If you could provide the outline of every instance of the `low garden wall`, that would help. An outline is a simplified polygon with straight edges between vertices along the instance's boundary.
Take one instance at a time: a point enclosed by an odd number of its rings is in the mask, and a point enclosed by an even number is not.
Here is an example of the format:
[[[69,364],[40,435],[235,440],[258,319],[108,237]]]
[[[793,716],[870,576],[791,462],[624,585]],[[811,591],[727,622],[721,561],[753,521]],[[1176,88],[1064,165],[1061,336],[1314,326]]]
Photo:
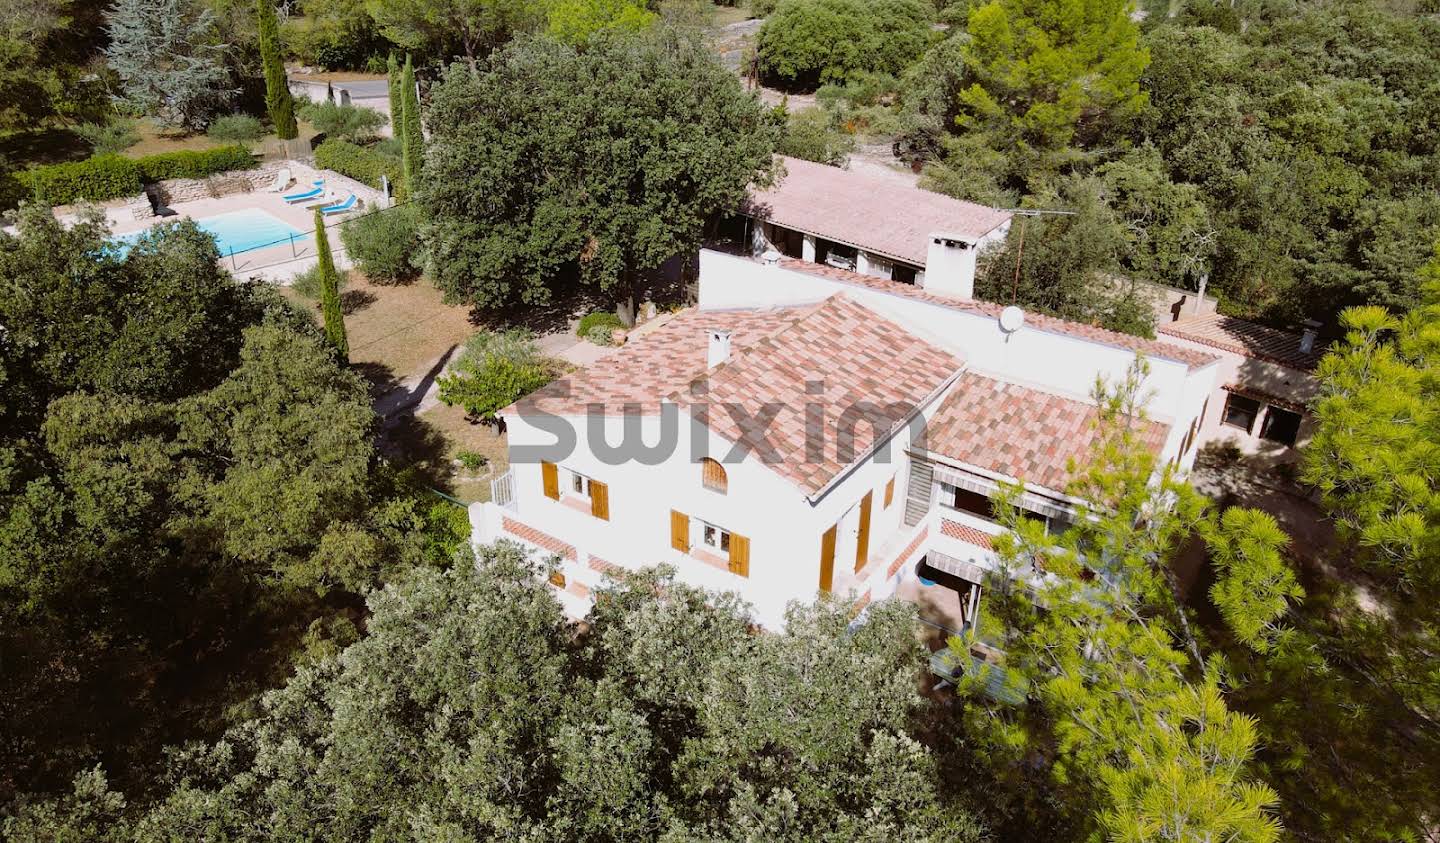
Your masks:
[[[134,218],[139,220],[148,219],[155,215],[148,192],[153,192],[164,206],[267,189],[273,184],[278,172],[288,164],[284,162],[273,162],[253,169],[228,171],[200,178],[172,179],[160,181],[148,186],[147,192],[130,198],[126,204]]]

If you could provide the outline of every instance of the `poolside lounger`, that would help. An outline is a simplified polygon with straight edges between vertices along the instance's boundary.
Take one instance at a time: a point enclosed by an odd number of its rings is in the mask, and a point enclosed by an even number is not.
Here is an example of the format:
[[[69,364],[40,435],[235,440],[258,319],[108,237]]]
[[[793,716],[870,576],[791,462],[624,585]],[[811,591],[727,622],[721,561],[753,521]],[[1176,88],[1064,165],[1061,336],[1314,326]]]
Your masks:
[[[327,215],[343,213],[352,209],[357,204],[357,197],[352,192],[343,202],[327,206],[320,209],[322,213]]]
[[[323,181],[317,181],[311,190],[293,194],[284,195],[282,198],[285,202],[292,204],[304,202],[316,199],[322,196],[324,192]]]
[[[283,192],[289,185],[293,179],[289,168],[285,167],[278,171],[275,181],[270,188],[268,192]]]

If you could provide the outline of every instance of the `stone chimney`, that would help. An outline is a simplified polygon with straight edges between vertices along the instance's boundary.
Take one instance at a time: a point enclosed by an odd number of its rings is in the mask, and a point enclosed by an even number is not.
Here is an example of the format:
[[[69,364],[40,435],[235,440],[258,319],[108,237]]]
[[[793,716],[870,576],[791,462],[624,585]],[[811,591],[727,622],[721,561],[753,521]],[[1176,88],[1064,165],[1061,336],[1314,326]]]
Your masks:
[[[943,232],[933,232],[930,236],[922,286],[930,292],[962,299],[973,299],[978,241],[963,235]]]
[[[712,369],[728,361],[730,357],[731,343],[731,334],[729,330],[709,330],[709,336],[707,360],[707,367]]]
[[[1303,328],[1299,346],[1299,350],[1303,353],[1309,353],[1313,352],[1318,335],[1318,329],[1322,324],[1312,319],[1307,319],[1302,324]]]

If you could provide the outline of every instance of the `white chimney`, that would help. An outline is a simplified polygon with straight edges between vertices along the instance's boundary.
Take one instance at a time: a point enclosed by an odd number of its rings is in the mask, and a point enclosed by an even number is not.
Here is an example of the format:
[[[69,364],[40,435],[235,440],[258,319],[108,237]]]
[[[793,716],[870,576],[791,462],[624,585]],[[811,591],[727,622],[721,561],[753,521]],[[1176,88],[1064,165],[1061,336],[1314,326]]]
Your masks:
[[[713,368],[728,361],[730,356],[731,342],[731,333],[726,330],[709,330],[707,368]]]
[[[1302,323],[1303,327],[1299,348],[1302,353],[1312,353],[1318,336],[1318,329],[1322,324],[1314,320],[1308,319]]]
[[[764,252],[761,257],[761,261],[768,266],[776,266],[782,256],[780,252],[772,248]]]
[[[943,232],[933,232],[930,237],[922,287],[932,292],[961,299],[973,299],[978,241],[963,235]]]

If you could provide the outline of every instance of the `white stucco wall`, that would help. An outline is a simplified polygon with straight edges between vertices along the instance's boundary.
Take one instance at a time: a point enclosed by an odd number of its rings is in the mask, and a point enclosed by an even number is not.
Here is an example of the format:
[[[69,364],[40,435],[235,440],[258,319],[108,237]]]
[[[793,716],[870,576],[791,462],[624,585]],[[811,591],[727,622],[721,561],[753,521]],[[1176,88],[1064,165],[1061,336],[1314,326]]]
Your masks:
[[[1136,357],[1131,351],[1027,326],[1007,337],[995,319],[881,291],[850,285],[813,275],[704,249],[700,256],[700,309],[724,309],[792,305],[818,301],[840,292],[964,358],[973,371],[1083,400],[1089,399],[1097,374],[1112,382],[1122,379]],[[1202,404],[1215,387],[1216,364],[1193,370],[1179,362],[1151,357],[1145,388],[1150,397],[1145,409],[1152,419],[1183,428],[1199,415]],[[1166,460],[1176,452],[1185,430],[1173,431],[1163,456]]]

